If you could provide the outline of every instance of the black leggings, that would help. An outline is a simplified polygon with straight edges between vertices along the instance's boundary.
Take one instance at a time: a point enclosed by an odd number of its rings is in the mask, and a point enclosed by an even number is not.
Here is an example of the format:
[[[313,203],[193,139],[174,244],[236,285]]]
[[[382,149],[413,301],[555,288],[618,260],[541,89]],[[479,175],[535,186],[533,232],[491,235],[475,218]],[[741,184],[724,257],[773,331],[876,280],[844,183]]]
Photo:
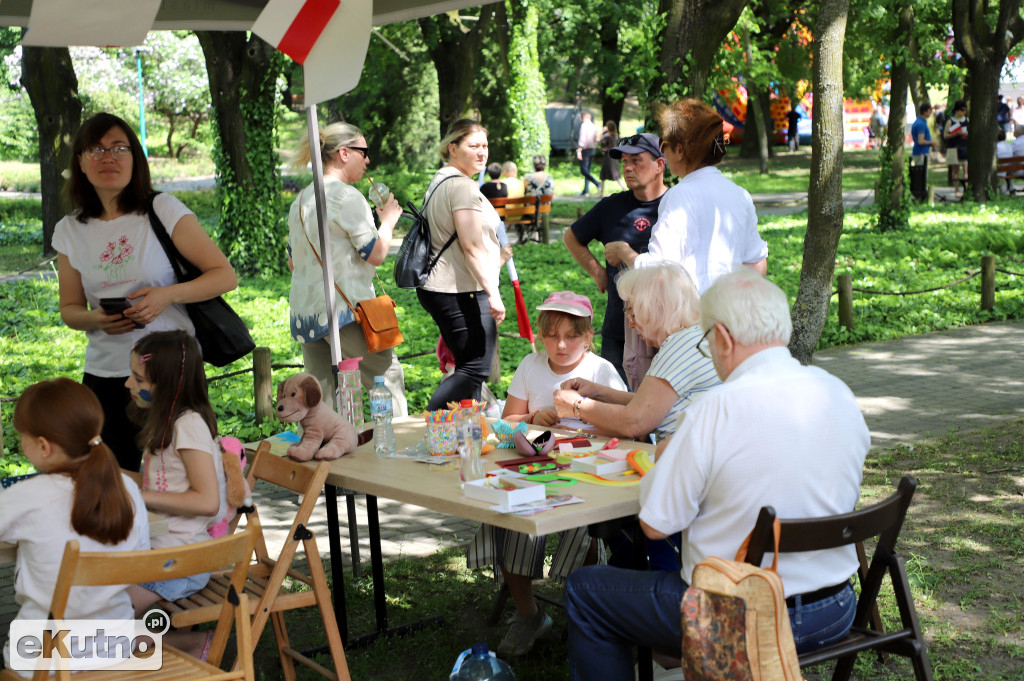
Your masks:
[[[432,410],[445,408],[449,402],[457,402],[463,399],[480,399],[481,385],[489,375],[496,345],[497,325],[491,316],[488,295],[482,291],[467,293],[444,293],[429,291],[419,288],[417,294],[420,304],[433,318],[439,329],[442,337],[455,358],[456,368],[453,375],[441,382],[425,409]]]
[[[133,472],[139,472],[141,465],[142,453],[134,441],[141,429],[127,417],[127,408],[131,401],[130,391],[124,386],[128,377],[101,377],[85,373],[82,382],[86,387],[90,388],[100,401],[104,415],[104,426],[100,436],[113,452],[121,468]]]

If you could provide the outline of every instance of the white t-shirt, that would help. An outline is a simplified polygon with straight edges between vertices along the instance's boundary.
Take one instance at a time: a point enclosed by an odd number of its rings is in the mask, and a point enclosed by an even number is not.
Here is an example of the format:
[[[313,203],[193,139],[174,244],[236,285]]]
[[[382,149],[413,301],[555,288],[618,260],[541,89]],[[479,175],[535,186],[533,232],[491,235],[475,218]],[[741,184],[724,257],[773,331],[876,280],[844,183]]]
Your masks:
[[[641,520],[665,535],[682,531],[682,577],[689,583],[694,566],[709,555],[732,559],[754,525],[762,505],[773,505],[780,519],[816,517],[851,512],[859,499],[864,459],[871,443],[869,433],[853,394],[842,381],[819,368],[800,365],[784,347],[774,347],[756,353],[737,366],[724,383],[706,392],[688,411],[681,425],[650,473],[641,480]],[[826,551],[780,554],[778,569],[788,595],[806,593],[842,582],[854,573],[858,564],[853,545]]]
[[[706,391],[720,382],[711,359],[703,357],[695,347],[704,333],[698,325],[680,330],[667,338],[655,356],[646,375],[662,379],[668,382],[677,395],[677,399],[663,420],[653,432],[658,442],[674,433],[685,410]]]
[[[375,297],[372,282],[376,268],[366,261],[375,246],[378,237],[368,202],[357,189],[337,178],[324,177],[324,187],[334,280],[353,306],[362,301]],[[329,330],[323,280],[323,271],[317,255],[322,259],[314,191],[307,186],[292,204],[288,218],[289,230],[288,241],[293,262],[290,295],[290,325],[292,337],[300,343],[309,343],[326,336]],[[336,306],[339,327],[354,321],[354,315],[341,297],[336,294]],[[315,255],[310,243],[317,249]]]
[[[177,283],[169,261],[146,214],[131,213],[108,221],[89,219],[84,224],[71,214],[56,224],[52,242],[55,250],[67,257],[71,266],[80,274],[84,291],[90,308],[97,309],[101,298],[124,297],[148,286],[168,286]],[[125,377],[130,374],[129,361],[131,347],[144,336],[152,332],[182,329],[192,334],[194,329],[183,304],[169,305],[153,322],[143,328],[119,335],[110,335],[98,329],[85,332],[88,340],[84,372],[101,377]],[[181,217],[194,214],[175,197],[164,193],[155,196],[154,209],[170,236]]]
[[[168,534],[153,538],[153,548],[164,548],[186,545],[210,539],[208,528],[219,518],[223,516],[227,509],[225,478],[220,450],[202,417],[197,412],[187,411],[175,421],[170,445],[159,453],[154,454],[149,448],[144,452],[143,465],[143,489],[180,493],[188,491],[190,487],[184,463],[179,453],[180,450],[191,449],[209,453],[213,460],[217,477],[220,499],[218,511],[214,515],[188,517],[163,513],[153,510],[154,514],[166,518],[168,523]]]
[[[554,408],[553,393],[558,390],[563,382],[572,378],[581,378],[622,391],[628,390],[612,364],[594,353],[587,351],[579,365],[566,374],[557,374],[550,367],[546,353],[532,353],[524,358],[516,370],[508,390],[508,395],[528,402],[528,411],[532,412],[547,408]]]
[[[82,552],[149,550],[150,546],[148,516],[137,485],[127,476],[122,475],[122,480],[135,509],[134,523],[128,538],[115,545],[107,545],[79,534],[70,526],[75,482],[70,477],[59,474],[41,474],[17,483],[0,493],[0,541],[18,544],[15,575],[15,601],[21,606],[16,619],[47,619],[59,572],[65,545],[70,540],[78,540]],[[93,587],[71,587],[65,612],[65,619],[98,619],[117,620],[134,619],[134,613],[125,585]],[[9,641],[4,647],[4,660],[10,669]]]
[[[658,220],[653,228],[648,251],[635,258],[634,267],[641,268],[665,260],[681,264],[691,276],[699,293],[703,293],[717,278],[732,271],[740,264],[763,261],[768,255],[768,244],[759,236],[755,208],[748,192],[728,179],[714,166],[707,166],[690,173],[664,194],[659,205]]]

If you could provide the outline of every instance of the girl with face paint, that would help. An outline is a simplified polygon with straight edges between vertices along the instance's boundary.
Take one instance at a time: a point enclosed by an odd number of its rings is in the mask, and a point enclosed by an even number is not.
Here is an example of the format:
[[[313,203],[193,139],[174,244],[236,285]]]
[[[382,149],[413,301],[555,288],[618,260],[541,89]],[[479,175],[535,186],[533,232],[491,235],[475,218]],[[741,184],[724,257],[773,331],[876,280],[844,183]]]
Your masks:
[[[142,497],[148,510],[167,518],[169,533],[152,539],[154,549],[185,545],[209,539],[208,527],[226,512],[225,478],[217,438],[216,419],[208,397],[206,379],[200,349],[195,339],[185,331],[166,331],[149,334],[136,343],[130,355],[130,375],[125,383],[133,401],[128,414],[142,427],[137,444],[143,451],[142,478]],[[143,613],[159,599],[174,600],[192,595],[207,584],[209,573],[191,577],[128,587],[137,614]]]

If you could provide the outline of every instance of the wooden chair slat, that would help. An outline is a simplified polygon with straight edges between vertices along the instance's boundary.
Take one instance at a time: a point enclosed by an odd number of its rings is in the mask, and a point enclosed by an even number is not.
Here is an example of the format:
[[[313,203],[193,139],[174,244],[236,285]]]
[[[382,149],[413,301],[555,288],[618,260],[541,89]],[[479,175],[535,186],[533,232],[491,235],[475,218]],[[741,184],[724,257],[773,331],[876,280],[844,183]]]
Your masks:
[[[306,568],[323,572],[323,566],[316,548],[315,537],[305,541],[296,539],[300,525],[306,527],[325,484],[329,467],[327,461],[300,463],[272,455],[265,441],[258,449],[247,477],[251,488],[261,479],[303,497],[286,535],[286,540],[278,556],[270,557],[262,530],[258,508],[247,516],[246,527],[255,533],[255,560],[248,565],[246,578],[240,591],[250,605],[248,635],[254,642],[258,640],[270,620],[279,652],[289,647],[287,630],[281,612],[306,607],[318,607],[336,672],[313,663],[312,669],[325,671],[327,678],[350,681],[348,666],[336,621],[330,592],[325,581],[317,582],[315,575],[296,569],[298,546],[302,544],[305,552]],[[225,587],[224,576],[215,576],[197,598],[179,600],[173,604],[180,610],[172,614],[172,625],[185,626],[205,621],[214,614],[209,607],[203,605],[201,599],[215,599]],[[311,591],[283,592],[282,585],[287,576],[311,587]],[[282,669],[284,681],[295,681],[295,669],[290,658],[281,656]]]

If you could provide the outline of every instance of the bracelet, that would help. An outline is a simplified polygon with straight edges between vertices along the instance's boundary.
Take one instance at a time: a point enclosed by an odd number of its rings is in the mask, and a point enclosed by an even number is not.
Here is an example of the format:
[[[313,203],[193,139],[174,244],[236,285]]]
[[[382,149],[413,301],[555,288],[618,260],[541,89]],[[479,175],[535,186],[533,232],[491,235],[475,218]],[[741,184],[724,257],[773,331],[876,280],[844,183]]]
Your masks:
[[[533,424],[533,420],[537,412],[533,412],[529,414],[525,420],[526,424]]]
[[[580,411],[580,407],[583,402],[589,398],[582,397],[575,402],[573,407],[576,418],[583,420]]]

